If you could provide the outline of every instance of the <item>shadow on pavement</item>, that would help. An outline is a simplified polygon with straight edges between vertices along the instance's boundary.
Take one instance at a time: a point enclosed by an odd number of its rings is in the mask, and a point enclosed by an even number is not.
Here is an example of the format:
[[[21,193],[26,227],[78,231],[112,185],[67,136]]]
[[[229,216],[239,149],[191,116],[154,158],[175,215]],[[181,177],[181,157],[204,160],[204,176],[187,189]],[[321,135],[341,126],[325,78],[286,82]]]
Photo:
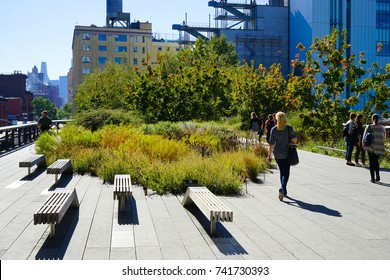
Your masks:
[[[331,216],[338,217],[342,217],[341,213],[339,211],[328,208],[325,206],[317,204],[312,204],[295,199],[291,197],[288,196],[284,198],[290,199],[287,201],[288,200],[283,200],[284,203],[310,211],[319,213]]]
[[[30,175],[27,175],[21,179],[19,180],[22,181],[32,181],[38,177],[39,176],[46,171],[46,168],[41,167],[37,167],[35,170],[30,173]]]
[[[36,260],[60,260],[64,259],[64,257],[77,224],[79,219],[79,208],[70,207],[64,217],[59,224],[56,225],[56,232],[54,237],[51,239],[49,235],[35,257]]]
[[[138,218],[137,205],[136,201],[133,196],[131,199],[127,200],[126,201],[125,207],[125,211],[122,212],[118,212],[118,224],[121,225],[139,225],[139,220]]]
[[[210,236],[212,240],[220,252],[225,255],[248,255],[248,253],[231,234],[223,225],[221,222],[217,223],[216,232],[214,236]],[[206,232],[210,235],[210,222],[206,216],[194,205],[190,205],[185,208],[189,211],[189,213],[193,215],[198,221]]]

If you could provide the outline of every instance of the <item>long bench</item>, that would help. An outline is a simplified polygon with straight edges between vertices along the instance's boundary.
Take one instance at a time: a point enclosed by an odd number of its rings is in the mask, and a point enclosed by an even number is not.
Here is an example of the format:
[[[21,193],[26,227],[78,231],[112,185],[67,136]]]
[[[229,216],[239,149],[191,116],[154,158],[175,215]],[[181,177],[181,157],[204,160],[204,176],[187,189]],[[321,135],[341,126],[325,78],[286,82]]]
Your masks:
[[[126,174],[121,174],[123,175],[115,175],[114,180],[114,185],[113,198],[114,200],[118,199],[118,211],[122,212],[123,211],[125,210],[125,206],[126,200],[130,199],[132,196],[132,190],[131,179],[130,175]]]
[[[19,162],[19,167],[27,167],[28,169],[28,175],[32,174],[31,173],[31,167],[34,167],[32,166],[36,165],[39,167],[44,166],[46,163],[46,159],[44,155],[38,154],[39,155],[34,155],[30,157],[23,161]]]
[[[38,210],[33,214],[34,221],[34,225],[39,224],[50,224],[50,236],[51,238],[55,236],[55,225],[60,223],[65,214],[70,206],[79,207],[79,203],[76,191],[75,189],[70,190],[62,189],[56,189]]]
[[[182,205],[185,206],[195,204],[204,215],[210,220],[211,224],[210,231],[211,235],[215,234],[217,222],[223,221],[232,222],[233,220],[233,211],[226,206],[210,191],[205,187],[188,187],[182,202]]]
[[[58,159],[57,161],[50,165],[47,169],[47,174],[55,174],[55,184],[57,184],[58,180],[58,176],[66,172],[73,172],[73,170],[70,159]]]

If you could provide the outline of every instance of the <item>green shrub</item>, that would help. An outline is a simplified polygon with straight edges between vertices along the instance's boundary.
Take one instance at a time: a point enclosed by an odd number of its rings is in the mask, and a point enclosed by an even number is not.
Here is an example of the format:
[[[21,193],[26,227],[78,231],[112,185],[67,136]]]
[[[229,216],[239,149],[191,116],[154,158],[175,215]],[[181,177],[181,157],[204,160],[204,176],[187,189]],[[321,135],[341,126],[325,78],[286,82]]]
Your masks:
[[[95,131],[107,125],[116,125],[125,124],[140,125],[143,121],[142,117],[131,111],[127,112],[119,109],[114,110],[104,109],[98,109],[94,110],[91,110],[77,113],[76,118],[76,123],[92,131]]]

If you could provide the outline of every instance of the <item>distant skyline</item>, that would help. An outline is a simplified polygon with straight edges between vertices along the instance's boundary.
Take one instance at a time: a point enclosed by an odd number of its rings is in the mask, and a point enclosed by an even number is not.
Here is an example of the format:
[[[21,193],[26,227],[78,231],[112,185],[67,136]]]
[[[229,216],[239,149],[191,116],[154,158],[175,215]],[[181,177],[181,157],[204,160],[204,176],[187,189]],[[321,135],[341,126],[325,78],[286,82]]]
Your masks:
[[[16,71],[21,71],[24,75],[36,65],[41,72],[41,62],[46,62],[49,78],[54,81],[60,76],[66,76],[71,66],[73,33],[75,25],[88,26],[92,24],[103,27],[106,23],[106,0],[64,0],[60,1],[46,0],[2,0],[0,12],[0,32],[2,39],[0,45],[0,74],[10,74]],[[123,0],[123,12],[130,13],[132,23],[138,20],[142,22],[148,21],[152,23],[152,32],[162,37],[178,37],[178,31],[172,30],[172,24],[182,23],[187,12],[187,19],[189,24],[209,24],[209,15],[214,16],[214,8],[208,7],[209,0],[153,0],[145,1]]]

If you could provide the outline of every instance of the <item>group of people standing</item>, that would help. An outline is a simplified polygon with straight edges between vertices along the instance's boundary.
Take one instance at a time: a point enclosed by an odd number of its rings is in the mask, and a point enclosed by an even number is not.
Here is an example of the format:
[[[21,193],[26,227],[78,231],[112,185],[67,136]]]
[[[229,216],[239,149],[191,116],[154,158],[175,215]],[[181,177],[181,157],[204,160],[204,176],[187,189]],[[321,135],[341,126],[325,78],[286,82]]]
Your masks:
[[[346,144],[346,164],[350,166],[365,166],[365,151],[367,151],[369,159],[369,164],[371,180],[372,183],[379,182],[380,178],[379,169],[380,171],[379,158],[385,155],[385,150],[384,143],[386,136],[385,128],[379,124],[379,115],[373,114],[371,118],[372,124],[368,125],[364,128],[363,123],[363,115],[354,113],[350,113],[350,118],[344,127],[343,134]],[[367,134],[370,134],[370,145],[363,140],[367,138]],[[352,156],[354,148],[356,148],[355,155],[355,163],[352,162]],[[362,164],[359,163],[359,157],[361,157]]]

